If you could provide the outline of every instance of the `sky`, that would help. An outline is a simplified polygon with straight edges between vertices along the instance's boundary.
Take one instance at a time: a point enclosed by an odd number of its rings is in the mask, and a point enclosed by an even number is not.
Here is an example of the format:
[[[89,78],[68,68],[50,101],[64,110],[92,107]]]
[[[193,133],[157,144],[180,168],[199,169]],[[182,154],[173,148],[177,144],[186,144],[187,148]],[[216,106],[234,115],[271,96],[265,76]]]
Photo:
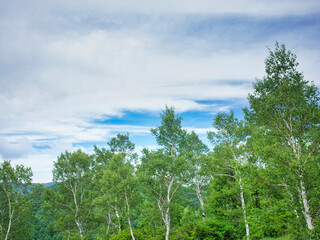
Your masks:
[[[268,54],[268,47],[273,49],[275,42],[284,43],[288,49],[295,53],[300,64],[298,69],[303,72],[306,80],[313,81],[316,86],[320,87],[320,0],[221,0],[124,0],[120,1],[108,0],[65,0],[1,0],[0,14],[0,162],[6,160],[32,168],[34,182],[52,182],[53,163],[62,152],[80,149],[88,153],[92,152],[93,146],[106,147],[106,143],[118,133],[128,132],[138,152],[144,147],[155,148],[156,143],[149,129],[160,125],[159,113],[167,106],[174,107],[178,115],[183,117],[182,126],[189,131],[195,131],[207,144],[206,131],[213,131],[212,121],[216,113],[234,110],[237,117],[242,118],[241,108],[248,106],[247,95],[253,91],[252,83],[265,75],[264,61]]]

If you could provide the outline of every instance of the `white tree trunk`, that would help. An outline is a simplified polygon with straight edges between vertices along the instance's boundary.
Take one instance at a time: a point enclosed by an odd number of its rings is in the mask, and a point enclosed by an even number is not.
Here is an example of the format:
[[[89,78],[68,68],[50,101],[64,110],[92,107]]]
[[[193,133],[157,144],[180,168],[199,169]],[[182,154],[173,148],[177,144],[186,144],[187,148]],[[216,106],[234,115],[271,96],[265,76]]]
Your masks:
[[[205,217],[204,206],[204,201],[202,197],[200,189],[200,185],[198,181],[197,180],[195,184],[196,188],[196,193],[200,203],[200,207],[202,215],[202,219],[205,220],[205,219],[206,215]]]
[[[303,214],[305,218],[309,231],[312,231],[314,228],[312,221],[312,218],[310,214],[310,210],[308,202],[309,202],[307,198],[306,192],[304,184],[302,180],[300,180],[301,190],[300,192],[302,200],[304,211],[303,209]]]
[[[170,215],[170,210],[169,203],[166,204],[168,204],[166,208],[167,209],[164,209],[160,202],[162,202],[158,199],[157,203],[160,210],[161,216],[164,223],[166,227],[166,232],[165,239],[167,240],[169,239],[170,231],[170,220],[171,222]]]
[[[130,230],[131,235],[133,240],[135,240],[135,237],[134,236],[132,227],[130,217],[130,209],[128,200],[126,192],[125,193],[125,197],[127,209],[127,218]]]
[[[108,236],[111,223],[111,218],[110,213],[108,213],[107,224],[106,232],[106,236]]]
[[[72,185],[71,188],[70,188],[73,194],[73,196],[75,207],[75,212],[74,219],[79,231],[81,240],[83,239],[84,231],[83,233],[83,228],[81,223],[78,219],[78,215],[79,211],[78,201],[76,193],[77,189],[77,186],[75,185],[73,190]]]
[[[171,220],[170,215],[170,205],[171,199],[175,191],[172,194],[171,192],[173,184],[175,180],[175,177],[173,177],[170,182],[168,186],[167,193],[167,204],[166,208],[165,217],[166,233],[165,240],[169,240],[170,230],[170,224]]]
[[[9,210],[9,221],[7,231],[5,238],[5,240],[7,240],[8,239],[11,228],[12,223],[13,211],[11,215],[10,211],[11,213],[11,210]],[[9,209],[11,209],[10,207]]]
[[[247,240],[251,239],[250,238],[249,226],[246,215],[245,204],[244,196],[243,191],[243,187],[241,182],[241,178],[239,178],[240,192],[241,203],[242,207],[244,220],[246,229],[246,234]]]
[[[126,218],[128,219],[128,222],[129,226],[132,239],[135,240],[135,237],[134,236],[132,227],[130,217]]]
[[[75,220],[77,226],[79,231],[81,240],[83,239],[83,234],[84,236],[82,224],[77,220]]]
[[[291,204],[294,206],[294,198],[291,192],[289,190],[286,182],[283,178],[284,185],[287,187],[285,187],[287,192],[290,197]],[[300,228],[302,228],[299,217],[298,211],[295,209],[294,208],[294,212]]]
[[[166,231],[165,240],[169,240],[170,228],[170,219],[171,221],[170,216],[170,207],[168,206],[166,210],[165,218],[166,222],[165,220],[166,227]]]
[[[5,238],[5,240],[7,240],[9,237],[10,232],[12,224],[13,217],[14,211],[15,210],[12,210],[11,200],[10,199],[9,194],[6,190],[5,188],[4,190],[6,193],[8,200],[8,207],[9,221],[7,231]]]
[[[114,208],[116,215],[116,216],[118,220],[118,232],[120,233],[121,232],[121,228],[120,217],[117,209],[115,208]]]

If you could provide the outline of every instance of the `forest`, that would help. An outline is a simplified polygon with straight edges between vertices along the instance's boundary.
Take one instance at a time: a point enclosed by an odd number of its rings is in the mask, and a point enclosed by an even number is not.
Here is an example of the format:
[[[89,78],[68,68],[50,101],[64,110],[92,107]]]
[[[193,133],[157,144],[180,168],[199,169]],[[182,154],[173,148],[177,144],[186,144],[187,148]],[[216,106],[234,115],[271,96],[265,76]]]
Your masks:
[[[54,163],[52,184],[32,184],[32,169],[20,165],[14,166],[10,160],[0,163],[0,239],[52,240],[61,239],[103,239],[120,240],[131,239],[135,240],[146,239],[154,240],[183,239],[187,240],[206,239],[320,239],[320,153],[320,100],[319,89],[311,82],[304,79],[303,73],[297,70],[298,64],[296,55],[286,48],[284,44],[276,43],[274,49],[269,49],[269,54],[265,60],[265,76],[254,81],[252,94],[248,94],[248,107],[243,110],[243,115],[241,119],[236,118],[233,111],[215,114],[212,123],[214,131],[206,133],[211,146],[204,144],[196,133],[182,128],[182,117],[176,113],[174,107],[166,107],[160,114],[161,124],[150,130],[158,145],[157,149],[144,149],[138,153],[128,134],[119,134],[108,142],[106,148],[94,147],[94,154],[89,154],[80,150],[73,152],[64,151]]]

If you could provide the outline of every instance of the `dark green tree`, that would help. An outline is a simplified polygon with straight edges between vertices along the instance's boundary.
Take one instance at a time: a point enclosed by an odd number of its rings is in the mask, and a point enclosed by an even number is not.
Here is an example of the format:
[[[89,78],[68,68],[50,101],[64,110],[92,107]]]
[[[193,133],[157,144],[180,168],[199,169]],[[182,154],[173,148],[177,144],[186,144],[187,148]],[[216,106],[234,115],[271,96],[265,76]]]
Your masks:
[[[128,132],[127,134],[117,134],[117,136],[112,138],[108,143],[109,148],[110,146],[110,151],[113,153],[118,153],[126,155],[130,155],[133,153],[135,146],[135,144],[134,143],[130,141]]]
[[[212,175],[216,177],[228,177],[233,179],[238,184],[243,218],[245,225],[247,239],[250,239],[250,233],[246,207],[246,203],[244,195],[244,186],[242,169],[243,165],[247,163],[248,156],[245,145],[250,132],[248,125],[244,121],[240,121],[234,117],[234,114],[231,110],[230,114],[222,113],[217,114],[213,122],[216,132],[209,132],[208,135],[209,140],[214,144],[213,165]]]
[[[165,239],[168,240],[169,238],[171,226],[171,212],[172,202],[176,193],[181,185],[189,180],[190,173],[188,170],[188,161],[186,161],[185,150],[186,130],[183,130],[181,126],[182,117],[177,117],[173,108],[167,108],[160,114],[161,120],[161,124],[158,128],[151,129],[151,133],[155,136],[157,142],[162,148],[158,150],[152,151],[144,149],[143,154],[139,168],[143,179],[154,195],[161,214],[161,216],[166,228],[166,232]]]
[[[305,80],[303,74],[297,70],[298,64],[296,60],[296,55],[286,49],[284,44],[280,44],[276,43],[274,50],[269,49],[269,56],[265,59],[266,71],[266,75],[261,79],[257,79],[254,85],[254,92],[248,98],[251,109],[245,109],[246,118],[253,123],[260,127],[258,140],[256,145],[255,151],[258,161],[267,169],[272,169],[273,176],[273,180],[267,184],[277,187],[282,187],[287,190],[290,195],[296,211],[304,220],[306,228],[310,234],[314,229],[319,217],[319,200],[320,195],[318,177],[320,173],[319,158],[320,136],[320,120],[319,91],[315,85]]]
[[[10,239],[20,239],[27,238],[32,232],[32,227],[29,222],[29,219],[31,219],[31,215],[32,203],[30,197],[29,199],[32,177],[32,172],[30,168],[26,168],[22,165],[18,165],[15,167],[11,166],[11,161],[5,161],[0,164],[0,238],[5,240]]]
[[[57,185],[57,193],[52,190],[46,189],[46,194],[47,205],[49,202],[54,209],[55,207],[55,218],[57,227],[65,232],[68,238],[83,239],[88,231],[88,223],[92,214],[93,206],[93,197],[90,190],[93,184],[92,170],[94,163],[92,156],[85,153],[80,150],[72,153],[68,152],[62,153],[54,163],[53,178]]]
[[[111,207],[118,210],[117,211],[120,215],[126,219],[128,224],[132,239],[135,239],[133,231],[132,218],[132,212],[135,207],[139,202],[139,192],[137,191],[138,181],[137,177],[135,176],[134,169],[133,165],[129,162],[125,161],[124,156],[118,154],[113,156],[109,165],[108,169],[105,170],[103,174],[103,178],[100,183],[102,190],[105,194],[100,200],[105,202]]]
[[[186,153],[187,161],[189,161],[190,172],[191,176],[190,183],[194,187],[197,197],[199,201],[202,219],[205,220],[205,210],[204,205],[205,205],[203,193],[204,189],[209,183],[210,176],[204,167],[206,162],[207,154],[209,151],[208,147],[202,142],[194,131],[186,135],[186,144],[185,149]]]
[[[105,235],[109,235],[109,231],[111,227],[115,227],[118,232],[121,232],[123,220],[127,221],[132,239],[135,239],[133,231],[132,218],[132,210],[138,203],[139,194],[136,188],[138,184],[138,180],[135,174],[135,170],[132,162],[136,160],[137,157],[134,151],[135,144],[130,141],[128,134],[123,135],[119,133],[117,136],[112,138],[108,143],[110,150],[108,150],[95,148],[96,155],[96,159],[99,159],[98,168],[96,172],[96,177],[99,176],[96,180],[98,188],[98,192],[95,202],[97,212],[107,220]]]

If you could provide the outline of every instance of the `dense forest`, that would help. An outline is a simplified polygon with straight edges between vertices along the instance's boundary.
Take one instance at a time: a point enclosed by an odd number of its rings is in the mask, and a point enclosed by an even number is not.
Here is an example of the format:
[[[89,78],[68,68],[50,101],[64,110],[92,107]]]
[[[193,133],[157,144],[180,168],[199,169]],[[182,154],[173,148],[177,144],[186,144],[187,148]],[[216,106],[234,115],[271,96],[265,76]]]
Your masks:
[[[94,147],[94,155],[79,151],[62,153],[54,163],[53,176],[53,185],[32,184],[32,170],[21,165],[13,167],[11,161],[4,161],[0,166],[0,239],[52,240],[57,239],[160,239],[300,239],[320,239],[320,153],[320,97],[318,88],[312,83],[305,80],[302,73],[297,70],[298,63],[295,55],[282,44],[276,43],[274,50],[269,49],[269,56],[265,59],[266,75],[253,83],[253,93],[248,95],[248,107],[243,110],[243,119],[237,119],[232,111],[215,114],[212,124],[214,131],[207,133],[211,146],[205,145],[195,132],[189,132],[182,128],[182,117],[176,114],[174,108],[166,107],[160,115],[161,125],[150,130],[158,145],[157,149],[143,149],[141,153],[135,152],[135,145],[130,139],[128,134],[119,134],[108,142],[106,148]]]

